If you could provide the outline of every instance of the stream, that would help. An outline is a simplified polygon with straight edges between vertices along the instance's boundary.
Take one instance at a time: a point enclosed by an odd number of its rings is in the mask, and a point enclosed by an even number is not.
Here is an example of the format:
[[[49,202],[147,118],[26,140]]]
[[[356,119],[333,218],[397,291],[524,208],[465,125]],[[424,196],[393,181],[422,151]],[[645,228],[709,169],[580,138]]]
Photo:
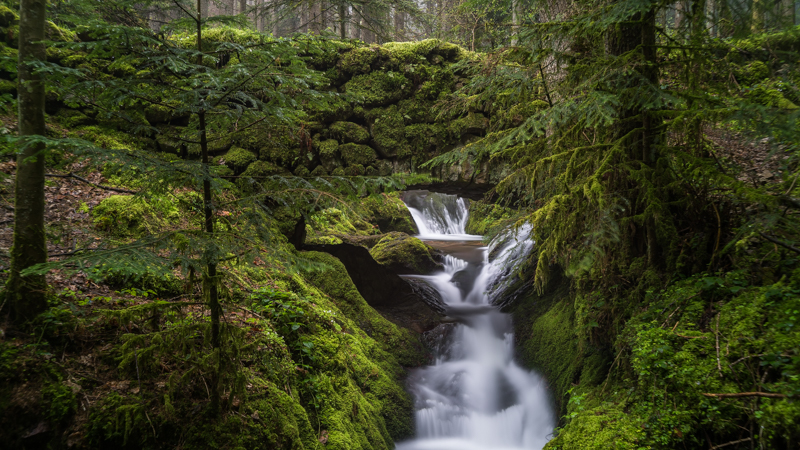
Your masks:
[[[438,290],[447,306],[447,315],[456,320],[456,324],[444,324],[431,331],[435,357],[435,364],[413,371],[409,378],[409,388],[415,399],[416,438],[396,444],[398,450],[461,450],[540,449],[548,442],[555,425],[554,416],[544,380],[537,374],[519,367],[513,360],[514,340],[511,317],[495,308],[490,299],[501,295],[505,279],[510,276],[516,264],[527,256],[533,245],[527,238],[529,230],[525,228],[499,236],[487,247],[482,244],[481,237],[465,233],[468,216],[468,202],[456,196],[409,190],[404,199],[420,231],[419,238],[445,253],[444,271],[430,275],[415,275]]]

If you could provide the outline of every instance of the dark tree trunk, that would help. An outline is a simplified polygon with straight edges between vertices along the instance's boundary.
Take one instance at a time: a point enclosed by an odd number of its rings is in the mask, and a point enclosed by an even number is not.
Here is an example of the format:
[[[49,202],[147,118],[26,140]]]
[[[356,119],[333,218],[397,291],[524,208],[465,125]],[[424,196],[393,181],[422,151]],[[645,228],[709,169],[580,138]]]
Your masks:
[[[38,145],[27,145],[17,159],[17,166],[15,190],[15,225],[11,255],[11,268],[6,291],[7,299],[13,320],[20,323],[30,320],[47,308],[45,295],[46,281],[44,276],[21,276],[21,271],[34,265],[46,262],[47,254],[44,220],[45,147]],[[46,60],[45,45],[41,43],[45,38],[46,0],[21,0],[20,6],[18,78],[18,98],[19,136],[45,135],[45,120],[44,116],[45,96],[44,82],[39,75],[33,73],[31,61]]]
[[[636,14],[627,21],[616,24],[609,29],[606,41],[606,52],[613,56],[620,56],[636,51],[640,54],[631,59],[634,63],[633,69],[640,74],[646,83],[657,86],[659,74],[656,57],[655,20],[655,10],[642,14]],[[627,150],[630,158],[655,169],[657,157],[656,152],[660,126],[658,119],[649,112],[638,106],[633,105],[620,112],[619,124],[613,131],[615,140],[623,139],[621,143]],[[647,218],[643,228],[636,231],[632,243],[634,254],[639,252],[635,250],[641,248],[645,251],[649,266],[658,266],[659,249],[654,218]],[[632,88],[628,83],[635,82],[639,77],[626,77],[619,81],[619,91]],[[637,133],[637,129],[643,130]]]
[[[211,399],[210,414],[214,417],[218,417],[220,412],[220,394],[219,390],[220,378],[220,363],[221,359],[220,350],[221,345],[220,332],[220,326],[221,306],[219,302],[217,272],[216,255],[207,250],[209,254],[205,255],[207,269],[203,281],[204,294],[211,313],[211,341],[213,350],[216,354],[217,364],[212,375],[210,390]],[[213,239],[214,227],[214,214],[209,165],[209,157],[207,137],[206,112],[202,109],[198,112],[200,139],[201,155],[204,173],[203,186],[204,220],[204,229],[209,239]],[[198,16],[197,25],[197,44],[198,52],[202,52],[202,16]],[[198,64],[202,62],[202,53],[198,58]],[[198,12],[200,7],[200,0],[198,0]]]

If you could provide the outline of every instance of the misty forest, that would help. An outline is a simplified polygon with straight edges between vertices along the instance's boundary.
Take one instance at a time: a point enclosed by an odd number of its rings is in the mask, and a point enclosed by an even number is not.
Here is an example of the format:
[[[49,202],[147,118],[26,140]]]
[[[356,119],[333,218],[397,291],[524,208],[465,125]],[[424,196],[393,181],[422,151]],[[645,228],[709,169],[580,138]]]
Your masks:
[[[568,450],[613,449],[800,450],[800,2],[793,0],[0,0],[0,449]]]

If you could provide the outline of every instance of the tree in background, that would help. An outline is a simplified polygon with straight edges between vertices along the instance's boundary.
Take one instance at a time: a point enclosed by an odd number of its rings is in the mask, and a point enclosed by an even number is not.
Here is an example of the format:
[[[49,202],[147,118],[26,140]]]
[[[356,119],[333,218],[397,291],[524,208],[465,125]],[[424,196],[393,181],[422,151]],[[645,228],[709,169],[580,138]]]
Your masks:
[[[45,275],[21,275],[23,270],[47,261],[47,252],[44,219],[45,146],[36,138],[45,136],[45,86],[41,75],[36,72],[40,63],[46,60],[45,47],[46,0],[22,0],[20,5],[18,83],[18,101],[19,135],[22,139],[18,140],[17,166],[15,190],[15,223],[13,243],[11,251],[11,267],[5,294],[13,319],[19,322],[28,321],[47,308]]]

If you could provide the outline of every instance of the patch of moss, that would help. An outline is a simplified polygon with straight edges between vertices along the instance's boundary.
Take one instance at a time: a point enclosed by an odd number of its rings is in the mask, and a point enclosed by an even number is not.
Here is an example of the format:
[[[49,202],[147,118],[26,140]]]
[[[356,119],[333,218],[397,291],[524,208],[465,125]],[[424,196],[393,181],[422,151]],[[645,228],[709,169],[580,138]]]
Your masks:
[[[225,165],[234,171],[237,175],[242,173],[257,159],[256,155],[249,151],[238,147],[233,147],[224,155],[214,158],[212,162],[215,164]]]
[[[312,174],[311,173],[307,167],[303,166],[299,166],[299,167],[295,169],[294,174],[295,176],[302,177],[307,177]]]
[[[0,79],[0,95],[5,94],[9,94],[16,97],[17,91],[17,85],[14,81],[2,79]]]
[[[0,27],[6,27],[17,24],[19,21],[19,16],[17,12],[4,5],[0,5]]]
[[[331,124],[325,131],[326,135],[333,139],[343,143],[352,143],[363,144],[369,141],[370,137],[369,132],[361,126],[351,122],[339,121]]]
[[[626,412],[622,405],[612,405],[608,404],[585,411],[581,409],[582,414],[576,415],[569,425],[544,447],[545,450],[570,449],[580,450],[585,449],[604,449],[637,450],[642,448],[641,442],[645,436],[644,429],[646,425],[639,418]],[[582,408],[579,403],[575,408]]]
[[[406,138],[406,134],[404,117],[400,114],[396,106],[393,105],[387,108],[371,110],[367,116],[371,123],[371,130],[376,148],[385,157],[405,157],[411,155],[411,148]]]
[[[344,169],[345,174],[348,176],[361,176],[365,175],[365,169],[363,165],[359,164],[353,164],[355,165],[350,165]]]
[[[411,92],[412,84],[402,73],[390,71],[385,72],[381,71],[375,71],[369,73],[355,76],[343,86],[343,90],[353,103],[360,104],[366,107],[383,106],[397,101],[403,98],[410,96]]]
[[[392,232],[383,237],[369,252],[377,262],[395,272],[399,274],[428,274],[436,270],[442,270],[442,265],[434,259],[436,252],[433,248],[416,238],[400,232]]]
[[[112,195],[103,200],[91,211],[95,226],[114,235],[138,236],[146,232],[155,232],[169,223],[177,221],[180,217],[180,213],[172,201],[164,199],[153,199],[147,200],[139,197],[124,195]]]
[[[405,127],[405,136],[411,147],[412,154],[424,158],[430,153],[443,148],[450,140],[447,128],[443,124],[413,124]]]
[[[321,177],[328,176],[329,174],[327,170],[321,165],[320,165],[316,167],[311,171],[311,175],[317,177]]]
[[[378,158],[375,152],[370,146],[351,143],[340,145],[338,148],[343,160],[345,161],[348,166],[357,165],[362,165],[362,166],[371,164]]]
[[[329,139],[319,143],[319,152],[320,162],[326,171],[332,171],[342,166],[340,159],[340,147],[337,141],[333,139]]]
[[[381,232],[386,233],[394,231],[410,234],[416,234],[417,230],[412,217],[408,209],[399,197],[399,192],[374,194],[361,199],[360,206],[365,209],[369,221],[378,225]]]
[[[65,108],[60,110],[55,116],[56,121],[66,128],[74,128],[93,124],[94,120],[82,112],[77,110],[67,109]]]

